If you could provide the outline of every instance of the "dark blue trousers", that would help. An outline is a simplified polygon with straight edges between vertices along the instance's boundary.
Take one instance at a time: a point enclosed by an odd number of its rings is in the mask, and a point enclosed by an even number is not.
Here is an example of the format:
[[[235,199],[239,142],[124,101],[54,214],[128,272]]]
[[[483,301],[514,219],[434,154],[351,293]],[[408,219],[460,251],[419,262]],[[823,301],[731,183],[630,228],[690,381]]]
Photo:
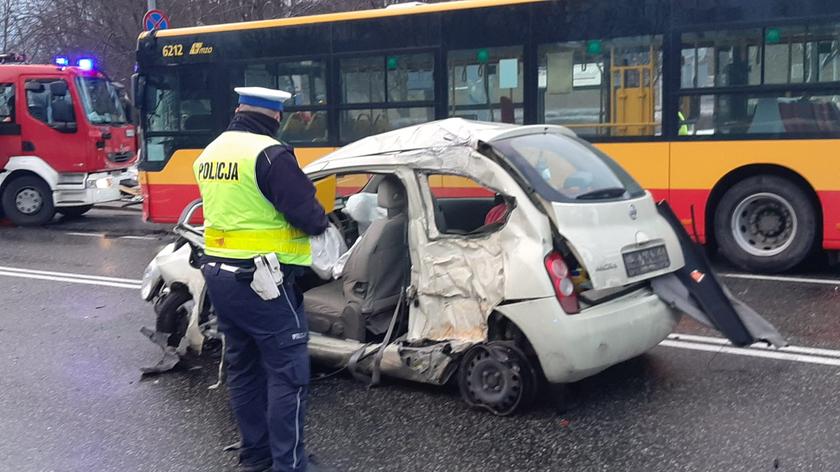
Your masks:
[[[273,471],[306,471],[307,459],[304,450],[303,431],[310,370],[307,350],[308,324],[303,310],[301,294],[295,289],[292,276],[281,288],[281,297],[270,301],[264,301],[250,288],[250,281],[237,280],[232,273],[207,263],[203,269],[209,295],[217,313],[220,331],[225,335],[228,382],[231,405],[239,426],[243,446],[240,452],[240,462],[247,465],[256,464],[273,459]]]

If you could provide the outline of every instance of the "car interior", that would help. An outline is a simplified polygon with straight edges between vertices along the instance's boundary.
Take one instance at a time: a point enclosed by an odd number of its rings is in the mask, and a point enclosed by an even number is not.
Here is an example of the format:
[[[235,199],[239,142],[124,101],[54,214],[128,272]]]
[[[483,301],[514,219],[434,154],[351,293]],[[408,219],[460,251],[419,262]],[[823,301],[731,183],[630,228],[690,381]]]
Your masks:
[[[397,304],[410,263],[410,258],[407,243],[407,201],[405,188],[396,176],[386,175],[371,183],[375,185],[378,205],[386,210],[387,216],[373,221],[359,239],[347,261],[341,277],[308,290],[304,293],[304,307],[309,317],[311,330],[327,335],[364,341],[385,334]],[[340,229],[345,236],[354,231],[346,226],[351,223],[345,219]]]
[[[338,197],[339,203],[330,218],[340,231],[351,251],[340,277],[336,280],[324,281],[311,274],[300,281],[304,292],[304,308],[309,318],[310,330],[333,337],[367,342],[380,341],[387,331],[407,280],[411,263],[407,239],[408,205],[404,184],[394,175],[373,175],[356,194],[374,195],[382,217],[374,218],[365,229],[366,222],[358,222],[349,217],[342,209],[352,195]],[[441,234],[465,236],[479,235],[494,231],[504,224],[514,205],[514,199],[487,191],[487,197],[459,198],[434,198],[435,222]],[[394,336],[402,335],[407,327],[407,320],[404,314],[398,321]]]

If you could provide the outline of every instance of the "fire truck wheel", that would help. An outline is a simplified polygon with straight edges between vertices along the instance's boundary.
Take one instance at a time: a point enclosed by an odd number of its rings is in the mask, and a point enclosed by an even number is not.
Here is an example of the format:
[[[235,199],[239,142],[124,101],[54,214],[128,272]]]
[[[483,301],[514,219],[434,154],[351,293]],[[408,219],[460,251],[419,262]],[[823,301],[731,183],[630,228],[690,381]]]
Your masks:
[[[43,225],[50,221],[55,215],[55,209],[51,189],[41,178],[31,175],[26,175],[14,179],[6,185],[2,195],[2,206],[5,214],[13,223],[19,226],[36,226]]]
[[[57,208],[57,212],[61,214],[67,218],[73,218],[81,216],[93,208],[93,205],[83,205],[81,206],[65,207],[61,207]]]

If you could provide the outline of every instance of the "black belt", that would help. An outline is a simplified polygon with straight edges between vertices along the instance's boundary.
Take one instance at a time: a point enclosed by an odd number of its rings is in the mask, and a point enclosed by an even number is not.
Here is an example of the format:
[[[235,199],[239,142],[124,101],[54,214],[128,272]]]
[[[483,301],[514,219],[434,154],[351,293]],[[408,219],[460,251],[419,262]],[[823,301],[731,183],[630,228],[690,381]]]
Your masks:
[[[219,263],[234,266],[241,268],[247,269],[251,269],[255,268],[255,263],[254,265],[253,259],[239,259],[227,258],[215,256],[209,256],[205,255],[202,259],[201,263],[204,264],[215,263]]]

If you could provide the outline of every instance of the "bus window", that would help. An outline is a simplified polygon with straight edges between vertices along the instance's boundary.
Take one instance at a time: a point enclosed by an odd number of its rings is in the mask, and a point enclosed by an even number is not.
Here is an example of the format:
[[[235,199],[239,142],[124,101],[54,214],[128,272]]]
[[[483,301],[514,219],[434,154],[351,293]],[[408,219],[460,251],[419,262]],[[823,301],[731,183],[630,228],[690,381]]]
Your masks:
[[[326,142],[328,138],[327,117],[326,69],[323,61],[306,60],[275,63],[252,63],[233,70],[231,74],[231,97],[234,103],[238,100],[233,88],[241,86],[257,86],[283,90],[292,94],[291,98],[285,102],[284,119],[278,134],[278,139],[295,144],[320,143]]]
[[[747,30],[688,33],[682,35],[682,63],[681,82],[682,88],[701,88],[721,86],[759,85],[761,77],[761,53],[762,35],[760,29],[747,29]]]
[[[292,98],[286,103],[286,107],[317,105],[323,105],[327,104],[326,83],[326,70],[323,62],[310,60],[284,63],[278,64],[278,88],[293,94]]]
[[[15,122],[14,104],[15,96],[15,87],[13,83],[0,83],[0,123],[11,123]]]
[[[450,51],[448,57],[449,101],[449,116],[456,116],[474,120],[523,124],[524,115],[523,108],[523,70],[522,47],[486,48]]]
[[[779,27],[769,27],[765,29],[765,61],[764,82],[768,84],[811,83],[840,81],[840,25],[831,24],[829,25],[819,25]]]
[[[201,130],[207,131],[213,129],[213,102],[210,83],[211,77],[207,71],[192,69],[183,69],[179,73],[169,72],[150,77],[147,83],[146,97],[149,100],[147,114],[148,123],[147,130],[154,132],[196,131]]]
[[[599,41],[582,41],[547,44],[539,47],[539,111],[544,122],[565,125],[584,136],[649,136],[661,134],[662,40],[659,36],[641,36]]]
[[[377,56],[340,59],[340,84],[342,108],[339,121],[341,142],[350,142],[366,136],[434,120],[434,56],[430,53]]]
[[[840,94],[819,94],[815,95],[788,92],[780,95],[727,94],[713,95],[687,96],[680,99],[681,107],[691,130],[689,134],[698,135],[787,134],[805,134],[836,133],[840,132]]]

